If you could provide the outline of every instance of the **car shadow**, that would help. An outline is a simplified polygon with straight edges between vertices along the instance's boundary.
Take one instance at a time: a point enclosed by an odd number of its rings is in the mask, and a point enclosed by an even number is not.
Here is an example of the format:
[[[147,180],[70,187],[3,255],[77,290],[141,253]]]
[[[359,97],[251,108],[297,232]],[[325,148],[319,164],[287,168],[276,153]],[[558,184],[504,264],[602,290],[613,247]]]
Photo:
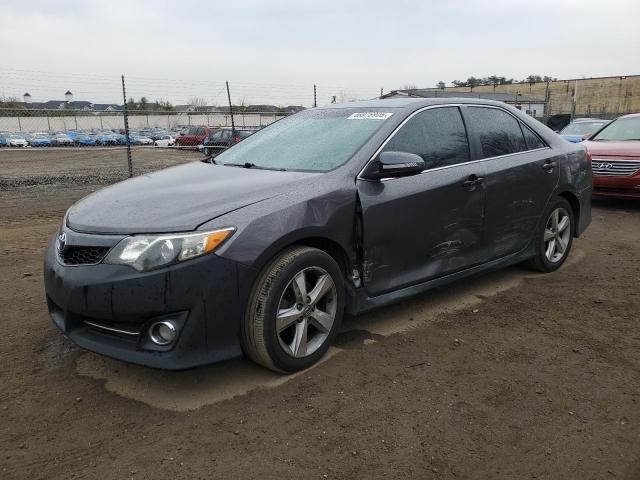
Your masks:
[[[433,322],[442,315],[458,311],[479,309],[486,299],[521,284],[526,278],[537,277],[542,275],[516,266],[472,277],[419,295],[410,299],[357,316],[346,316],[334,345],[319,363],[307,370],[290,375],[283,375],[270,371],[242,358],[182,371],[163,371],[126,363],[85,351],[76,359],[76,372],[82,376],[104,381],[105,389],[128,399],[142,402],[155,408],[177,411],[188,411],[250,393],[257,389],[277,387],[320,366],[341,351],[359,349],[393,335]],[[586,253],[575,248],[567,264],[578,263]]]
[[[599,209],[610,210],[617,210],[615,211],[624,210],[635,211],[640,210],[640,200],[624,199],[611,198],[597,197],[592,197],[592,206]]]

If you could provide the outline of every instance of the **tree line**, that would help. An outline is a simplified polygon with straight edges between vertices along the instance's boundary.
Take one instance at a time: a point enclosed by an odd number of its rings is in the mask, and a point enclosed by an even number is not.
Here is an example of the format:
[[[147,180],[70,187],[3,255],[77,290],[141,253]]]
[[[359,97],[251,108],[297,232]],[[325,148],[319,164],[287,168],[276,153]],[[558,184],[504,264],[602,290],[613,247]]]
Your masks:
[[[478,77],[472,76],[465,80],[454,80],[450,83],[455,87],[468,87],[473,88],[479,86],[491,86],[506,85],[516,83],[532,83],[557,81],[556,77],[536,75],[529,75],[524,79],[519,81],[514,79],[496,75],[492,75],[487,77]],[[439,89],[444,89],[447,84],[443,81],[439,81],[436,85]]]

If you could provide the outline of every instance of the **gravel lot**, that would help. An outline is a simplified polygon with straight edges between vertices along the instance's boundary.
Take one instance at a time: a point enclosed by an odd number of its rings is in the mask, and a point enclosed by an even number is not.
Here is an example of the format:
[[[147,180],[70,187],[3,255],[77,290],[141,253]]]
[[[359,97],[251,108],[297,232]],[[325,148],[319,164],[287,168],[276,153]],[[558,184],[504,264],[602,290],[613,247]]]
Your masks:
[[[640,202],[596,201],[593,222],[583,238],[576,240],[570,261],[558,272],[544,276],[515,267],[468,280],[357,318],[347,318],[331,356],[314,369],[289,377],[278,376],[240,360],[182,372],[162,372],[124,364],[76,348],[60,335],[48,318],[41,279],[42,252],[70,203],[125,173],[126,156],[114,160],[112,152],[89,158],[61,151],[29,155],[24,162],[0,150],[0,319],[6,333],[0,337],[0,479],[164,479],[259,478],[581,479],[640,479],[640,240]],[[134,162],[137,173],[199,158],[198,153],[135,151]]]

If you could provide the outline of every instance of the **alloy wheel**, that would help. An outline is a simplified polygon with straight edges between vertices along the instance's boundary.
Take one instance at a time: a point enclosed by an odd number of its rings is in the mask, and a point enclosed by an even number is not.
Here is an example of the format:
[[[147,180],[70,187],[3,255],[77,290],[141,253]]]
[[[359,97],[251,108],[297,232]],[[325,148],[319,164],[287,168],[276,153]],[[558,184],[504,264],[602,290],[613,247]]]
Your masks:
[[[563,259],[566,253],[571,237],[571,219],[568,213],[564,208],[560,207],[552,211],[546,223],[544,234],[544,241],[545,255],[548,261],[552,263],[556,263]]]
[[[313,354],[323,345],[332,329],[337,314],[337,292],[334,281],[327,271],[319,267],[308,267],[295,274],[285,288],[279,303],[275,321],[277,335],[280,345],[288,355],[298,358],[303,358]]]

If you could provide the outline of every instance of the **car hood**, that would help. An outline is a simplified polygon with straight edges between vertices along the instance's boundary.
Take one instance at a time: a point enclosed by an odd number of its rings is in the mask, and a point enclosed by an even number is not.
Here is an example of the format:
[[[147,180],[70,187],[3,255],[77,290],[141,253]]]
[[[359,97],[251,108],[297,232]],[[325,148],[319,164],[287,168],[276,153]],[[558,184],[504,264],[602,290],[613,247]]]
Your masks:
[[[308,179],[320,174],[313,173],[274,171],[215,165],[201,162],[193,162],[188,164],[129,179],[91,194],[72,206],[67,215],[66,225],[73,230],[88,233],[121,234],[144,233],[163,233],[195,230],[199,225],[227,213],[290,191],[297,184],[308,184]]]
[[[612,156],[635,157],[640,157],[640,141],[631,140],[627,141],[586,141],[582,144],[587,147],[587,150],[595,156]]]
[[[573,143],[579,143],[583,141],[583,137],[582,135],[570,134],[561,134],[561,138],[562,137],[566,140]]]

